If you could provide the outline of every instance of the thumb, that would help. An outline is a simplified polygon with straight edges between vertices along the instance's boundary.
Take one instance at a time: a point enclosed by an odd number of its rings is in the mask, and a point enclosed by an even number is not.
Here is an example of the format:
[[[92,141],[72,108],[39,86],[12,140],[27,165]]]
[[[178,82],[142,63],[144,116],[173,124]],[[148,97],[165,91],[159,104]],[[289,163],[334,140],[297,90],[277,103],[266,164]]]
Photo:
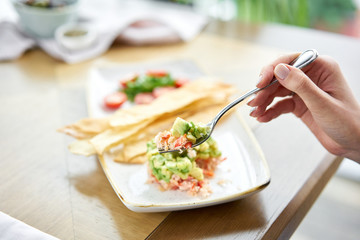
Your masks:
[[[307,75],[299,69],[285,64],[279,64],[274,68],[274,73],[280,84],[291,91],[295,92],[304,102],[310,110],[311,112],[315,111],[316,112],[323,110],[325,102],[329,102],[329,95],[318,87]]]

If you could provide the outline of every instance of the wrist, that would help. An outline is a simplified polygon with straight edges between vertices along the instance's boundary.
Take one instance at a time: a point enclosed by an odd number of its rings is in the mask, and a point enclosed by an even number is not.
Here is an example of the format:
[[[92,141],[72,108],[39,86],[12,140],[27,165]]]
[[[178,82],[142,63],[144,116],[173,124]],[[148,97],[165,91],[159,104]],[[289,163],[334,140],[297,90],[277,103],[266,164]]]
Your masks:
[[[345,153],[344,157],[352,160],[358,163],[359,165],[360,163],[360,151],[358,150],[356,151],[349,151],[346,155]]]
[[[350,159],[355,161],[360,164],[360,109],[358,109],[358,110],[354,115],[354,126],[353,130],[355,130],[351,133],[353,141],[351,145],[349,146],[349,150],[346,157]]]

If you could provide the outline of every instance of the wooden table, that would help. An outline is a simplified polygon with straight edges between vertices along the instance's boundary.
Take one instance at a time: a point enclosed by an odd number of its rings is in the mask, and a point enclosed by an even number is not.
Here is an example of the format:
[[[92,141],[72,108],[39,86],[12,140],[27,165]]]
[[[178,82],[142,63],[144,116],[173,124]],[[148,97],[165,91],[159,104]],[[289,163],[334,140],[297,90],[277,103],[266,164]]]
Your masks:
[[[30,51],[17,61],[0,63],[0,132],[1,136],[0,167],[0,210],[32,226],[61,239],[170,239],[218,238],[243,239],[286,239],[290,237],[337,168],[342,160],[327,153],[303,124],[292,115],[283,116],[268,124],[259,124],[247,116],[248,108],[242,107],[244,117],[254,131],[269,164],[272,178],[270,185],[261,192],[245,199],[221,205],[193,210],[166,213],[136,213],[129,210],[120,202],[106,178],[96,158],[77,157],[67,152],[67,145],[72,139],[56,132],[57,128],[87,116],[85,85],[89,70],[96,65],[156,60],[187,59],[195,61],[203,71],[210,75],[218,76],[246,91],[255,85],[260,68],[280,54],[289,51],[315,48],[321,53],[331,54],[338,59],[356,94],[359,98],[360,84],[355,80],[360,73],[356,59],[360,52],[360,45],[357,40],[325,33],[276,25],[252,26],[235,23],[220,23],[214,22],[207,27],[206,31],[190,43],[161,46],[134,47],[124,46],[115,46],[103,56],[95,60],[73,65],[68,65],[55,60],[38,50]]]

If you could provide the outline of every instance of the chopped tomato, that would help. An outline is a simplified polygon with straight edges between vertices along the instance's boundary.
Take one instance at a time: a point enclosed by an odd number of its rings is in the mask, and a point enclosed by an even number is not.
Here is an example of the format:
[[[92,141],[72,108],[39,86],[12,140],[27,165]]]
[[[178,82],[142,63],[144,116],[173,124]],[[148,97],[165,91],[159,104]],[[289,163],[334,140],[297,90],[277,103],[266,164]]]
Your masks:
[[[169,73],[167,71],[161,70],[150,70],[145,73],[149,76],[156,77],[164,77],[168,75]]]
[[[121,92],[116,92],[108,95],[104,98],[104,102],[105,106],[111,109],[116,109],[120,107],[127,99],[127,97],[125,93]]]
[[[179,78],[175,80],[175,87],[177,88],[181,87],[190,81],[188,80],[190,79],[183,78]]]
[[[131,73],[127,75],[123,78],[119,80],[119,83],[122,88],[126,88],[127,87],[127,83],[130,82],[132,82],[136,80],[138,76],[139,75],[135,73]]]
[[[154,89],[152,94],[154,94],[152,95],[156,98],[162,95],[175,89],[175,87],[158,87]]]
[[[170,133],[168,133],[164,134],[162,137],[161,135],[162,139],[166,139],[170,138]]]
[[[155,98],[153,97],[152,93],[140,93],[136,95],[134,101],[137,104],[148,104],[152,102]]]
[[[192,147],[192,143],[191,142],[187,142],[185,145],[186,150],[187,149]]]
[[[182,136],[177,139],[176,140],[174,144],[175,149],[176,147],[180,147],[184,145],[187,140],[185,135]]]
[[[176,140],[174,146],[176,148],[180,146],[181,146],[181,142],[178,140],[182,139],[180,138]]]

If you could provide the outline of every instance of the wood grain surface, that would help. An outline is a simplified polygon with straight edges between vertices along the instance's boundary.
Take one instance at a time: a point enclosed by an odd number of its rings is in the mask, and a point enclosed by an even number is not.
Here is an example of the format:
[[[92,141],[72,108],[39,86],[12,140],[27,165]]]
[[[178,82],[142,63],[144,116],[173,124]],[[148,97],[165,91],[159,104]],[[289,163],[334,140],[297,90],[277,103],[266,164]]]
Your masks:
[[[0,63],[0,132],[1,136],[0,167],[0,210],[32,226],[61,239],[145,239],[151,232],[150,239],[167,239],[171,236],[183,239],[217,238],[244,239],[261,239],[288,238],[295,229],[338,166],[341,160],[328,154],[300,121],[291,115],[282,117],[268,124],[258,124],[248,117],[248,108],[244,107],[240,110],[257,137],[269,164],[272,177],[271,183],[265,190],[248,198],[225,204],[201,209],[168,213],[135,213],[125,208],[112,189],[96,159],[76,156],[69,153],[66,146],[72,139],[56,132],[57,128],[87,116],[85,83],[90,70],[94,67],[104,65],[131,63],[142,61],[161,61],[181,58],[193,60],[207,74],[222,77],[225,81],[236,85],[242,90],[247,90],[255,85],[261,67],[285,51],[278,47],[264,46],[238,40],[233,37],[224,37],[210,33],[203,33],[190,43],[161,46],[136,47],[115,45],[104,55],[94,60],[78,64],[70,65],[54,60],[39,50],[30,51],[17,61]]]

